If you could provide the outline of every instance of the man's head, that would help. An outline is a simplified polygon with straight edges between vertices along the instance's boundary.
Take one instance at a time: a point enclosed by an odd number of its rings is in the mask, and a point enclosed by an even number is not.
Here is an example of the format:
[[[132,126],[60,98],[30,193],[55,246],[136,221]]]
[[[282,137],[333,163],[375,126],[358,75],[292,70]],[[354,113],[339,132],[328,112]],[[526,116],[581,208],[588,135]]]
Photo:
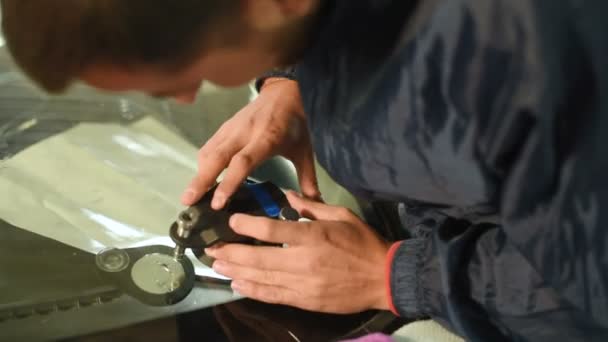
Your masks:
[[[2,5],[2,24],[7,45],[15,60],[27,75],[49,92],[61,92],[78,78],[95,87],[112,91],[139,90],[155,96],[173,97],[186,101],[192,100],[202,81],[207,80],[227,87],[244,83],[266,70],[292,61],[286,60],[299,50],[307,36],[310,23],[318,9],[320,0],[4,0],[0,0]]]

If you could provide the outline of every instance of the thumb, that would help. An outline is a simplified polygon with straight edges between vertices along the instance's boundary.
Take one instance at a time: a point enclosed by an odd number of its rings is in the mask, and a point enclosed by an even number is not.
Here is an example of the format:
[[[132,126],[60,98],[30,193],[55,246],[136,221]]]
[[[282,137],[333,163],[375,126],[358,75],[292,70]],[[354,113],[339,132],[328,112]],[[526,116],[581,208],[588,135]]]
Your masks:
[[[187,188],[184,192],[181,197],[181,201],[183,205],[189,206],[193,205],[201,199],[204,195],[214,184],[215,180],[211,183],[207,180],[203,179],[197,175],[191,182]]]
[[[314,220],[333,221],[343,221],[347,219],[346,215],[350,215],[350,211],[345,208],[330,205],[307,198],[305,198],[293,191],[288,191],[286,194],[288,200],[290,204],[295,210],[299,212],[301,216]]]

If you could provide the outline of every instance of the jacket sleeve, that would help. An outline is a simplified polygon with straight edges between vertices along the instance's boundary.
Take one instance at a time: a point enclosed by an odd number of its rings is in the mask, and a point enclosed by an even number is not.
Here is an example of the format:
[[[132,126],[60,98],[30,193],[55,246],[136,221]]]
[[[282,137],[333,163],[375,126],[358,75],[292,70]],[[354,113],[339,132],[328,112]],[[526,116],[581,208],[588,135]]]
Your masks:
[[[276,77],[277,78],[285,78],[291,80],[296,80],[295,72],[296,68],[294,65],[290,67],[273,69],[263,74],[255,80],[255,89],[259,92],[267,79]]]
[[[575,9],[563,1],[538,1],[534,10],[512,14],[513,28],[523,27],[522,22],[533,22],[531,32],[514,36],[512,46],[507,39],[488,39],[490,47],[478,48],[484,57],[474,64],[462,56],[446,62],[452,69],[470,73],[460,78],[461,89],[478,89],[466,98],[454,93],[452,103],[481,103],[491,98],[493,106],[459,109],[472,114],[478,127],[475,158],[482,161],[496,177],[496,207],[500,216],[500,223],[475,224],[438,215],[420,224],[428,227],[428,233],[394,245],[389,256],[390,291],[394,310],[406,317],[432,316],[468,340],[497,341],[506,339],[530,341],[565,340],[606,341],[608,336],[608,158],[606,152],[608,132],[608,72],[605,61],[608,54],[605,23],[599,14],[608,7],[606,2],[588,0]],[[493,26],[473,32],[503,31],[499,21],[491,21]],[[501,55],[511,68],[491,68]],[[526,2],[493,1],[514,8]],[[494,18],[509,17],[509,12],[503,8]],[[522,17],[530,13],[546,16],[529,19]],[[501,42],[502,48],[491,48],[493,42]],[[472,9],[470,18],[476,17]]]
[[[605,250],[607,245],[605,227],[608,223],[608,216],[600,210],[600,202],[608,203],[607,192],[605,188],[600,198],[598,192],[576,195],[569,198],[554,198],[560,202],[570,202],[571,208],[565,203],[538,203],[527,208],[532,215],[512,220],[501,226],[490,224],[472,224],[437,215],[419,225],[428,226],[428,233],[393,245],[389,267],[393,310],[401,316],[413,318],[430,316],[445,324],[454,332],[470,340],[490,341],[513,340],[534,341],[557,340],[605,341],[608,336],[608,305]]]

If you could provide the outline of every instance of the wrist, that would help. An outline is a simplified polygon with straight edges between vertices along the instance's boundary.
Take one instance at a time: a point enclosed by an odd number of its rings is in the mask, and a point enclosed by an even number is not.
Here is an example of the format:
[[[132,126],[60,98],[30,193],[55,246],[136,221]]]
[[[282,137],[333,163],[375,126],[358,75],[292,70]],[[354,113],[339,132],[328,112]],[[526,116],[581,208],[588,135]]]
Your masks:
[[[288,78],[282,77],[269,77],[264,80],[264,81],[260,86],[259,90],[261,93],[264,89],[269,87],[278,83],[289,82],[286,84],[291,84],[295,86],[297,86],[297,81]]]
[[[263,98],[273,103],[274,108],[279,108],[283,112],[292,114],[300,120],[306,120],[306,116],[304,110],[300,92],[299,84],[295,81],[287,78],[277,77],[273,77],[267,79],[260,89],[260,94],[259,98]]]
[[[291,67],[272,69],[262,75],[256,80],[255,85],[256,91],[260,92],[262,88],[267,82],[268,80],[273,79],[292,80],[296,80],[296,70],[295,65]]]

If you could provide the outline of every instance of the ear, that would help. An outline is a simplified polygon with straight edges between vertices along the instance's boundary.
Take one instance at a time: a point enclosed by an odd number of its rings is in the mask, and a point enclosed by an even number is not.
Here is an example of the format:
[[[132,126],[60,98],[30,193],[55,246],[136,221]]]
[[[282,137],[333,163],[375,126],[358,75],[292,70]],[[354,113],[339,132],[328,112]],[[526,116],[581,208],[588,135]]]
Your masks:
[[[321,0],[244,0],[244,14],[250,28],[259,31],[265,32],[278,30],[315,12],[319,5]]]

